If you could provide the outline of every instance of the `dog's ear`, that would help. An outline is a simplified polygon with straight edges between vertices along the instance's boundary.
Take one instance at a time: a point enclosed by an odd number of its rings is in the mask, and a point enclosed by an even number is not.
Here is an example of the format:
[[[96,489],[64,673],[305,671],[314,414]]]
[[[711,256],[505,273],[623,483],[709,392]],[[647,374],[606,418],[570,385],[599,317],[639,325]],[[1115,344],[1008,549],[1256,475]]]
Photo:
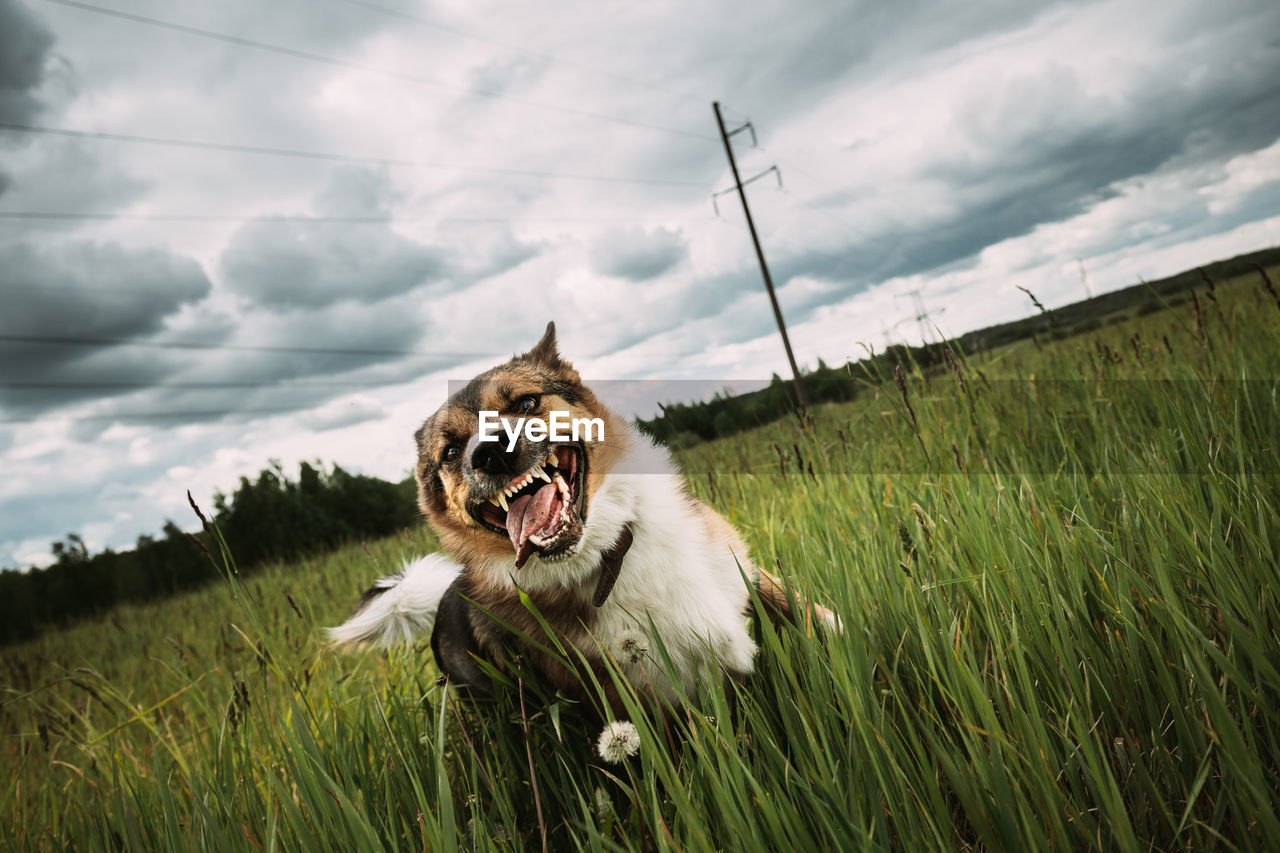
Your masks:
[[[428,417],[414,433],[415,448],[421,452],[431,430],[435,416]]]
[[[554,320],[547,324],[543,338],[529,351],[519,358],[520,360],[528,361],[554,369],[560,369],[566,367],[567,363],[560,357],[557,346]]]

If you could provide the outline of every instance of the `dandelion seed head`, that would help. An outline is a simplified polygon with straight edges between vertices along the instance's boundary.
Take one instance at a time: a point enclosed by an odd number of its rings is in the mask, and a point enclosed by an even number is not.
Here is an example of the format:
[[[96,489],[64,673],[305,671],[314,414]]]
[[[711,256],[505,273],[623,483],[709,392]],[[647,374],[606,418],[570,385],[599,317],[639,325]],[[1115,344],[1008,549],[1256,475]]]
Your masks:
[[[637,753],[640,745],[640,736],[634,724],[629,721],[612,721],[607,724],[602,731],[597,743],[597,751],[601,758],[607,762],[616,764]]]
[[[646,636],[638,633],[633,633],[625,636],[618,645],[618,656],[622,661],[636,664],[640,662],[647,656],[649,650]]]

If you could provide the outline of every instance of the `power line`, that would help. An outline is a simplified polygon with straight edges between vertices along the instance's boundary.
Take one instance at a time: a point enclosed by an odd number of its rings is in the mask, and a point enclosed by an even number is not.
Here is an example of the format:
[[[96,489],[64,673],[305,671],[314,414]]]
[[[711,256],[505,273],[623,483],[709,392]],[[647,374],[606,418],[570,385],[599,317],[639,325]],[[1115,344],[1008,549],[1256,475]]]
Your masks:
[[[201,420],[225,417],[231,415],[287,414],[310,411],[302,407],[286,408],[228,409],[159,412],[131,412],[95,415],[91,414],[62,418],[76,422],[150,420],[160,419]],[[57,419],[57,416],[46,415],[21,418],[0,419],[0,425],[22,424]]]
[[[426,217],[375,216],[369,217],[347,216],[277,215],[262,215],[104,212],[100,211],[0,211],[0,221],[134,221],[157,222],[304,224],[406,224],[432,222],[440,224],[462,223],[475,224],[515,224],[520,221],[510,217],[462,217],[456,216]],[[635,218],[610,218],[592,217],[570,218],[537,216],[536,223],[585,223],[596,224],[604,222],[635,224]]]
[[[190,350],[212,350],[300,354],[332,354],[362,356],[385,355],[422,355],[443,359],[492,357],[493,353],[463,352],[433,352],[409,349],[340,348],[223,344],[216,344],[204,342],[161,342],[111,338],[89,337],[0,334],[0,342],[27,343],[72,346],[130,346],[148,348]]]
[[[576,61],[562,58],[545,52],[532,50],[517,45],[486,37],[473,32],[443,24],[418,15],[390,8],[362,0],[343,0],[347,3],[454,35],[500,47],[504,49],[557,64],[573,67],[639,87],[693,102],[704,103],[703,98]]]
[[[289,379],[280,379],[270,382],[224,381],[202,382],[158,382],[154,383],[97,381],[71,382],[0,382],[0,388],[15,390],[114,390],[147,389],[210,390],[231,389],[276,388],[287,390],[312,388],[349,387],[374,388],[397,384],[404,384],[414,380],[372,381],[345,380],[297,381]]]
[[[245,222],[254,221],[289,224],[300,223],[377,224],[418,221],[388,216],[367,217],[351,216],[297,216],[275,215],[244,216],[215,214],[143,213],[75,211],[65,212],[43,211],[0,211],[0,220],[29,220],[76,221],[83,220],[106,221],[125,220],[174,222]]]
[[[204,141],[51,127],[8,122],[0,122],[1,129],[28,133],[149,145],[329,161],[474,172],[529,178],[705,188],[706,183],[661,179],[638,178],[547,172],[494,167],[431,163],[424,161],[375,157]],[[68,2],[68,0],[47,0],[47,2]]]
[[[447,360],[502,359],[510,357],[502,353],[488,352],[429,351],[412,349],[378,349],[303,347],[260,345],[217,344],[202,342],[161,342],[91,337],[0,334],[0,343],[32,343],[59,346],[129,346],[146,348],[213,351],[261,352],[280,354],[307,354],[364,356],[379,355],[402,356],[424,356],[443,361]],[[380,387],[380,384],[400,384],[398,380],[386,383],[371,380],[366,382],[342,381],[311,383],[318,385],[363,385],[367,387]],[[683,357],[702,353],[704,350],[670,351],[670,357]],[[23,383],[0,383],[0,387],[15,387]],[[248,383],[242,387],[256,387],[257,383]],[[109,387],[114,383],[107,383],[102,387]],[[158,387],[152,383],[144,387]]]
[[[662,132],[683,137],[705,140],[706,136],[694,132],[636,121],[624,118],[524,99],[489,90],[473,88],[441,80],[373,67],[348,60],[164,20],[70,0],[45,0],[51,3],[181,33],[304,60],[365,72],[419,85],[451,89],[476,96],[506,101],[545,110],[626,126]]]
[[[101,296],[108,295],[160,297],[163,293],[154,288],[105,287],[97,286],[85,287],[61,284],[47,284],[41,285],[4,283],[0,284],[0,292],[23,292],[44,295],[60,292],[78,298],[92,297],[96,299]]]

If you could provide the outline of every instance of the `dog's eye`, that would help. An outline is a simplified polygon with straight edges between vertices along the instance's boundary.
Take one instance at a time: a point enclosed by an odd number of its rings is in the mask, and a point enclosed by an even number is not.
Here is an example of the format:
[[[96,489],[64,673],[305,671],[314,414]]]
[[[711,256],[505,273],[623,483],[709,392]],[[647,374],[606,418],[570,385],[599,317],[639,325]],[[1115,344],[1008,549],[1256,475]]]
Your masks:
[[[441,457],[442,462],[454,462],[460,457],[462,451],[461,446],[455,443],[446,446],[442,452]]]
[[[537,409],[539,401],[538,397],[533,395],[529,395],[519,399],[515,406],[517,414],[526,415],[531,413]]]

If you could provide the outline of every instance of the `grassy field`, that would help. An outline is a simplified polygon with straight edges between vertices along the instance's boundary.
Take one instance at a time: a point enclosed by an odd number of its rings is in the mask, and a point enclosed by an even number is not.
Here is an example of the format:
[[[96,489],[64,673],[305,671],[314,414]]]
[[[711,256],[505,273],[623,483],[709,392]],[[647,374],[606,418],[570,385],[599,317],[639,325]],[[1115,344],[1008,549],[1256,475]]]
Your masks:
[[[847,632],[829,641],[762,623],[758,672],[745,686],[708,685],[668,722],[640,720],[640,754],[619,765],[602,762],[570,702],[519,682],[499,707],[479,710],[454,704],[424,648],[354,656],[325,650],[319,628],[341,620],[367,581],[433,544],[420,530],[145,607],[131,607],[3,651],[3,785],[0,838],[8,849],[682,849],[1043,849],[1068,850],[1273,849],[1280,836],[1280,458],[1280,307],[1252,275],[1198,292],[1196,301],[1063,341],[1019,344],[931,375],[861,377],[875,393],[682,454],[693,488],[743,530],[757,557],[842,613]]]

